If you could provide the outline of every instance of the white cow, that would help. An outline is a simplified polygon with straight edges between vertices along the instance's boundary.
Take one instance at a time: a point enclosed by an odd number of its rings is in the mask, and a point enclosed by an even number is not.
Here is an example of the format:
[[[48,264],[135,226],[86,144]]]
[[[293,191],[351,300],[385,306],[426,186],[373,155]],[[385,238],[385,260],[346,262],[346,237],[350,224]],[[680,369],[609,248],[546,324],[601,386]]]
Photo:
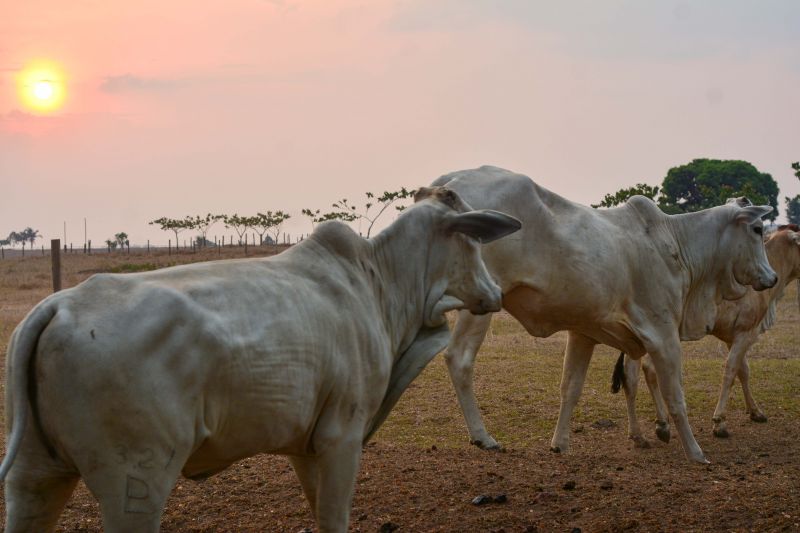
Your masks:
[[[7,531],[50,531],[80,476],[99,502],[106,531],[157,531],[166,500],[180,472],[189,478],[203,478],[220,471],[241,458],[264,452],[288,455],[322,531],[345,532],[363,442],[385,416],[406,385],[447,342],[449,335],[444,313],[452,308],[481,313],[500,310],[501,294],[481,262],[479,238],[487,242],[519,229],[519,221],[495,211],[471,212],[453,192],[445,189],[422,189],[417,202],[376,238],[367,241],[339,222],[320,225],[310,238],[276,257],[193,264],[135,275],[96,275],[75,288],[52,295],[35,307],[13,333],[7,356],[6,419],[8,423],[8,450],[0,468],[5,484]]]
[[[446,174],[433,183],[451,188],[473,206],[503,210],[523,221],[523,229],[512,237],[483,247],[484,262],[503,290],[503,305],[533,336],[546,337],[560,330],[569,330],[561,387],[561,409],[550,449],[560,453],[568,450],[570,418],[582,388],[588,364],[596,343],[611,345],[636,358],[650,352],[670,412],[687,456],[694,461],[707,462],[689,427],[681,381],[681,339],[699,339],[714,327],[718,301],[743,297],[748,285],[760,290],[773,286],[778,279],[765,258],[761,217],[771,211],[770,207],[721,206],[695,213],[667,216],[650,200],[637,195],[621,207],[600,211],[571,202],[543,188],[525,176],[491,166]],[[483,424],[472,387],[473,362],[490,323],[491,315],[476,318],[461,312],[445,357],[473,443],[487,449],[498,446]]]
[[[754,422],[766,422],[767,418],[752,396],[749,384],[749,367],[746,357],[747,352],[761,333],[766,331],[774,324],[778,302],[788,284],[800,276],[800,228],[796,225],[787,225],[771,235],[765,244],[766,252],[770,265],[777,271],[779,282],[770,289],[760,292],[748,290],[746,295],[738,300],[721,302],[718,307],[717,319],[710,333],[726,343],[729,350],[723,374],[719,398],[713,417],[713,435],[724,439],[729,436],[726,421],[727,404],[734,379],[738,376],[743,390],[747,411]],[[657,411],[656,434],[662,441],[669,442],[670,432],[666,408],[659,390],[656,376],[649,356],[638,360],[626,357],[621,354],[614,371],[612,391],[617,392],[622,384],[625,390],[627,406],[630,438],[640,447],[646,447],[650,445],[643,436],[636,416],[635,401],[639,375],[639,369],[641,365]]]

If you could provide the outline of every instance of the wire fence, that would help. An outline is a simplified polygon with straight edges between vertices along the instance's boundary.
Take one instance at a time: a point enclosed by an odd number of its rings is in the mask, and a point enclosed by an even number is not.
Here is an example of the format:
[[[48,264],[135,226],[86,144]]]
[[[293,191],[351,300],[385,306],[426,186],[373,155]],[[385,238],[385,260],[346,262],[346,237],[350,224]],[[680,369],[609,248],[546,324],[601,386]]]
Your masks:
[[[299,242],[308,237],[308,234],[294,235],[283,233],[276,242],[271,236],[253,234],[213,236],[213,240],[199,236],[194,239],[184,239],[180,242],[168,238],[166,246],[162,243],[153,243],[149,240],[143,244],[131,244],[127,241],[121,245],[117,243],[103,243],[99,246],[90,241],[76,245],[74,243],[64,244],[60,250],[62,254],[156,254],[160,255],[209,253],[215,251],[220,255],[257,253],[270,254]],[[34,247],[0,247],[0,259],[36,256],[49,256],[52,250],[43,243],[36,243]]]

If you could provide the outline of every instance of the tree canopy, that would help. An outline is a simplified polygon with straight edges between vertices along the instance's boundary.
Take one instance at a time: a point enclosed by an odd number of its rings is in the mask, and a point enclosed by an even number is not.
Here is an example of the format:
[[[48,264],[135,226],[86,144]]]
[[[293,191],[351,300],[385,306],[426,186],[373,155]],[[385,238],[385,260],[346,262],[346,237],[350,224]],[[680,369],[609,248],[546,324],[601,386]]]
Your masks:
[[[732,160],[694,159],[691,163],[670,168],[660,187],[639,183],[634,186],[621,189],[613,194],[607,194],[599,204],[592,204],[592,207],[612,207],[626,202],[631,196],[642,195],[654,200],[664,212],[671,214],[687,213],[725,204],[728,198],[746,196],[755,204],[773,206],[773,212],[764,217],[774,221],[778,214],[778,185],[770,174],[759,172],[756,167],[746,161]],[[800,163],[796,169],[800,175]]]
[[[770,174],[760,172],[749,162],[738,160],[695,159],[690,163],[670,169],[663,181],[658,202],[660,207],[667,213],[685,213],[724,204],[731,197],[747,196],[754,204],[773,206],[773,212],[764,217],[772,221],[778,216],[778,185]]]
[[[800,225],[800,193],[793,198],[786,197],[785,200],[786,201],[787,217],[788,222],[791,223]]]
[[[785,197],[787,213],[787,218],[789,223],[800,224],[800,193],[793,198]],[[794,174],[800,180],[800,162],[793,162],[790,167],[795,171]]]
[[[624,203],[633,196],[640,195],[647,197],[655,201],[660,189],[643,183],[639,183],[634,186],[622,189],[613,194],[607,194],[600,203],[591,205],[595,208],[604,207],[613,207]]]
[[[346,222],[352,222],[360,219],[368,223],[366,237],[370,237],[371,231],[375,223],[388,207],[396,202],[414,197],[415,189],[408,190],[404,187],[397,191],[385,191],[380,195],[370,192],[365,192],[366,200],[364,206],[360,210],[346,199],[340,200],[332,204],[334,211],[323,213],[319,210],[303,209],[301,213],[311,219],[312,225],[330,220],[340,220]],[[394,206],[397,211],[401,211],[406,208],[403,204]],[[369,211],[376,206],[377,212]]]

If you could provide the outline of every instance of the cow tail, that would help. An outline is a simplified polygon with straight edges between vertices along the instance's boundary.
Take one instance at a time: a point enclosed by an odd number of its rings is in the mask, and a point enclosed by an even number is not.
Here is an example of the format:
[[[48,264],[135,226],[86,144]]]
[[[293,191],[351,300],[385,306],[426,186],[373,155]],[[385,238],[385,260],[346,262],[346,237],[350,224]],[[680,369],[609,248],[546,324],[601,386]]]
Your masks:
[[[40,335],[56,313],[56,306],[51,303],[46,303],[35,308],[17,329],[12,336],[6,358],[6,427],[11,429],[8,433],[6,453],[0,465],[0,481],[3,481],[8,473],[19,450],[26,426],[29,407],[32,408],[32,398],[30,392],[30,383],[37,345]]]
[[[618,393],[621,387],[625,387],[625,383],[624,352],[621,352],[617,361],[615,365],[614,370],[612,375],[612,379],[611,392],[615,394]]]

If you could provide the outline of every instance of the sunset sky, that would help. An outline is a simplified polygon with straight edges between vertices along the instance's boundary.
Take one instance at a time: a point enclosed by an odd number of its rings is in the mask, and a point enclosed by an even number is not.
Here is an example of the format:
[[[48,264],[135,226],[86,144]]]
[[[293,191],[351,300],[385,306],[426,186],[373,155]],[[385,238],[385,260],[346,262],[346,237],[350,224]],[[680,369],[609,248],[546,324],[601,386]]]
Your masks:
[[[380,2],[350,1],[234,0],[218,1],[6,0],[0,8],[0,238],[31,225],[47,239],[61,237],[66,221],[68,242],[83,245],[83,219],[88,219],[88,236],[96,245],[124,230],[133,243],[165,243],[173,236],[146,224],[154,218],[213,213],[249,215],[279,208],[293,215],[284,228],[294,234],[312,229],[301,208],[325,209],[343,196],[360,204],[364,192],[420,186],[449,171],[492,164],[527,174],[552,191],[587,205],[605,194],[641,181],[658,186],[669,168],[699,157],[748,160],[778,180],[782,221],[785,213],[784,197],[800,193],[789,164],[800,159],[800,3],[794,0],[640,1],[413,0]],[[34,110],[18,95],[18,77],[35,60],[46,60],[60,67],[64,98],[58,110]],[[211,234],[231,234],[220,225]]]

